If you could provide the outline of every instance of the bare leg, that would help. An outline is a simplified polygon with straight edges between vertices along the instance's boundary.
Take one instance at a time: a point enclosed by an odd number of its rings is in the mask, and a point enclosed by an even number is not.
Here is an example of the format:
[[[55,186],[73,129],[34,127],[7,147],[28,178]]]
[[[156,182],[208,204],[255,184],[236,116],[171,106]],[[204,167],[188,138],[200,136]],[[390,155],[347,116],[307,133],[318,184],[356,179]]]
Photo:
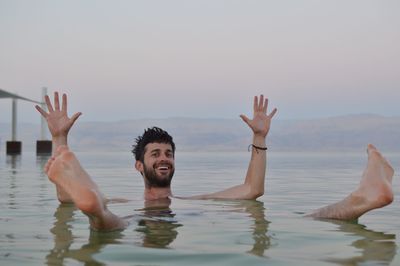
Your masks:
[[[393,201],[393,194],[391,184],[394,171],[388,162],[373,145],[369,144],[367,149],[368,153],[368,161],[367,166],[363,174],[358,188],[343,200],[331,205],[319,209],[307,216],[318,218],[322,218],[346,220],[355,220],[363,214],[374,209],[383,207],[389,204]]]
[[[126,228],[127,222],[115,215],[106,208],[106,200],[94,182],[82,167],[74,154],[69,150],[67,146],[60,146],[53,157],[48,162],[45,167],[45,170],[50,180],[67,193],[78,208],[89,217],[90,224],[93,229],[112,230]]]

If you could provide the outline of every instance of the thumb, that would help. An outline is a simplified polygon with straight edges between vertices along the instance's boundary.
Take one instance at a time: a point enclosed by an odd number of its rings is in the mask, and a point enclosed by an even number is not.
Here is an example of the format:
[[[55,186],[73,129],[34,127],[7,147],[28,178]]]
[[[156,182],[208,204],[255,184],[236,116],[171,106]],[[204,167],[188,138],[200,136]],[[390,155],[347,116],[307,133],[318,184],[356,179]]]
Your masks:
[[[47,118],[47,114],[42,108],[37,105],[35,107],[37,111],[39,111],[41,115],[45,118]]]
[[[83,114],[81,112],[77,112],[79,113],[75,113],[71,118],[72,122],[72,124],[76,122],[75,121]]]
[[[249,122],[250,124],[250,119],[246,116],[242,114],[243,115],[240,115],[241,118],[246,124],[250,126]]]

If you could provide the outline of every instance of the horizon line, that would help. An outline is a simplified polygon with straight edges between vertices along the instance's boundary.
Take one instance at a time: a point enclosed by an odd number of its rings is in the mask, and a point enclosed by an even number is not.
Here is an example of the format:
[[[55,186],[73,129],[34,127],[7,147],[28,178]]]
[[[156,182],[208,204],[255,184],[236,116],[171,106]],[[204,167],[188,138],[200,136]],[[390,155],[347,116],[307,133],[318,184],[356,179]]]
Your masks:
[[[172,116],[168,117],[159,117],[137,118],[128,119],[104,120],[92,120],[84,121],[84,123],[108,123],[119,122],[134,121],[157,120],[183,119],[202,120],[236,120],[237,118],[215,117],[212,118],[208,117],[181,116],[180,116]],[[297,121],[312,120],[331,119],[335,118],[358,117],[369,117],[392,118],[400,118],[400,115],[384,115],[376,113],[350,113],[348,114],[342,114],[325,116],[317,117],[290,118],[283,118],[281,119],[277,117],[273,120],[278,121]],[[40,121],[34,122],[21,121],[17,124],[40,124]],[[0,121],[0,124],[11,124],[11,121],[8,122]],[[238,120],[240,121],[240,117],[238,116]]]

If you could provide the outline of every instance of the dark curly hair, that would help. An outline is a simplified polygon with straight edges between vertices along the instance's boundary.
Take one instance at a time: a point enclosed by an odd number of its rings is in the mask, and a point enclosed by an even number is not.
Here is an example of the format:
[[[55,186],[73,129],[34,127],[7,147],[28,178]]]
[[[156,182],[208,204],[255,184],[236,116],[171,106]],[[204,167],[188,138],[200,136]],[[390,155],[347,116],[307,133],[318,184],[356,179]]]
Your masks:
[[[133,147],[132,152],[134,155],[136,160],[139,161],[144,162],[144,158],[145,148],[147,144],[152,143],[162,143],[169,144],[172,146],[173,154],[175,154],[175,143],[173,142],[173,138],[165,131],[160,128],[156,127],[151,127],[153,128],[148,128],[144,131],[143,135],[139,136],[135,139],[135,144],[131,146]]]

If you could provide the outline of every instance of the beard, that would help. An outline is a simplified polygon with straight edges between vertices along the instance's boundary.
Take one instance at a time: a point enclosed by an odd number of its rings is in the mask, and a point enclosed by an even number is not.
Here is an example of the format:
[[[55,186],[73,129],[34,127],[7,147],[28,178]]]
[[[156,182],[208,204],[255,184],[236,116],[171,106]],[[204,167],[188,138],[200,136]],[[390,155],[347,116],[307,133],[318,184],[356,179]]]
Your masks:
[[[151,187],[156,187],[161,188],[170,187],[171,181],[174,174],[174,169],[173,165],[169,164],[170,172],[168,176],[164,177],[157,174],[155,168],[156,170],[157,164],[153,167],[149,167],[145,164],[143,164],[144,166],[144,176],[146,184]]]

